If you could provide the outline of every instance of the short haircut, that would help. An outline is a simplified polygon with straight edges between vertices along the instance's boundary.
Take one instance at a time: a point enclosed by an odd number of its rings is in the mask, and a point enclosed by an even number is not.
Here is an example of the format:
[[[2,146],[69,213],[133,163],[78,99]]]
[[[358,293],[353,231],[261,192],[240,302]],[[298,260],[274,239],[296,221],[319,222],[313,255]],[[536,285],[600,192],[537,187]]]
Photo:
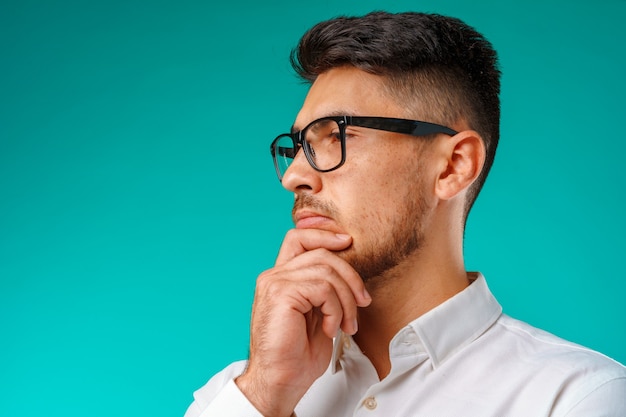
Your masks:
[[[463,120],[483,137],[486,149],[486,160],[480,175],[469,190],[464,213],[465,221],[493,163],[499,138],[500,104],[499,100],[500,76],[497,54],[490,42],[482,35],[459,19],[441,15],[411,12],[394,14],[378,11],[360,17],[342,16],[319,23],[306,32],[291,53],[292,66],[300,77],[311,83],[321,74],[331,69],[343,66],[352,66],[370,73],[383,76],[386,88],[389,93],[427,121],[447,125]]]

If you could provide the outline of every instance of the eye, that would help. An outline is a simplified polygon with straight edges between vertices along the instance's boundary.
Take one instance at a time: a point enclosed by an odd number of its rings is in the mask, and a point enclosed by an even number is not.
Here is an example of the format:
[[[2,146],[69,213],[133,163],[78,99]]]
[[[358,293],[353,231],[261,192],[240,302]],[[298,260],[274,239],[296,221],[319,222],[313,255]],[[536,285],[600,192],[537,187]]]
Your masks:
[[[341,135],[339,129],[333,129],[330,133],[330,137],[336,140],[336,141],[340,141],[341,139]]]
[[[346,127],[345,136],[346,140],[349,139],[350,139],[356,136],[358,132],[356,130],[349,127],[347,129]]]

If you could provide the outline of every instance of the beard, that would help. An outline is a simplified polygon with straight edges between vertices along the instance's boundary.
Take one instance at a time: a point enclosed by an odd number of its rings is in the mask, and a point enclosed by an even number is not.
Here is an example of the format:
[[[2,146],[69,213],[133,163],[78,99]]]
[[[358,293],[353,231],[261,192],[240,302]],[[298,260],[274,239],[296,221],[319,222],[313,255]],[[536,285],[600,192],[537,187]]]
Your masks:
[[[430,210],[421,192],[407,192],[393,217],[389,219],[383,219],[379,216],[375,216],[376,219],[387,220],[386,224],[382,223],[362,225],[362,229],[368,231],[369,240],[354,241],[350,247],[336,253],[353,267],[361,277],[363,281],[371,284],[382,283],[392,278],[394,270],[423,246],[424,238],[424,221]],[[323,202],[308,194],[299,195],[294,204],[293,212],[304,207],[320,212],[340,222],[339,211],[332,202]]]

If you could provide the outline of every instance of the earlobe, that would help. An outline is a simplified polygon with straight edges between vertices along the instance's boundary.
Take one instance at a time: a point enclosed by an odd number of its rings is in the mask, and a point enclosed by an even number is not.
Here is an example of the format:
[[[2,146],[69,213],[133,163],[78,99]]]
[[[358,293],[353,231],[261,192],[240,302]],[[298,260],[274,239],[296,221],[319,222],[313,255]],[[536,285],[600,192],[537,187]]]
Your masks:
[[[437,179],[436,192],[439,198],[446,200],[451,199],[468,188],[476,179],[479,175],[484,164],[486,152],[484,142],[482,138],[477,132],[470,130],[460,132],[455,136],[446,138],[442,146],[442,169]]]

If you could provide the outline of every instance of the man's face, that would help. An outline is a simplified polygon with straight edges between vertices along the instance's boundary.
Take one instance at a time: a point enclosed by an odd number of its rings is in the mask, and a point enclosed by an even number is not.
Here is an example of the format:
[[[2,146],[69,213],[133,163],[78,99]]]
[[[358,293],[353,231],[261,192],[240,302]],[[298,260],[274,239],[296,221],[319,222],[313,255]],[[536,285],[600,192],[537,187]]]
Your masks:
[[[346,132],[346,163],[335,171],[320,173],[309,165],[301,151],[283,177],[283,186],[295,194],[293,217],[297,228],[314,228],[349,234],[353,239],[352,246],[338,254],[353,266],[365,281],[384,275],[412,254],[423,244],[425,228],[432,205],[432,197],[427,193],[432,179],[428,178],[427,159],[424,154],[429,150],[415,137],[376,130],[349,126]],[[331,70],[319,76],[311,88],[294,125],[298,131],[315,119],[330,115],[380,116],[410,118],[410,114],[382,91],[382,78],[350,67],[344,67]]]

